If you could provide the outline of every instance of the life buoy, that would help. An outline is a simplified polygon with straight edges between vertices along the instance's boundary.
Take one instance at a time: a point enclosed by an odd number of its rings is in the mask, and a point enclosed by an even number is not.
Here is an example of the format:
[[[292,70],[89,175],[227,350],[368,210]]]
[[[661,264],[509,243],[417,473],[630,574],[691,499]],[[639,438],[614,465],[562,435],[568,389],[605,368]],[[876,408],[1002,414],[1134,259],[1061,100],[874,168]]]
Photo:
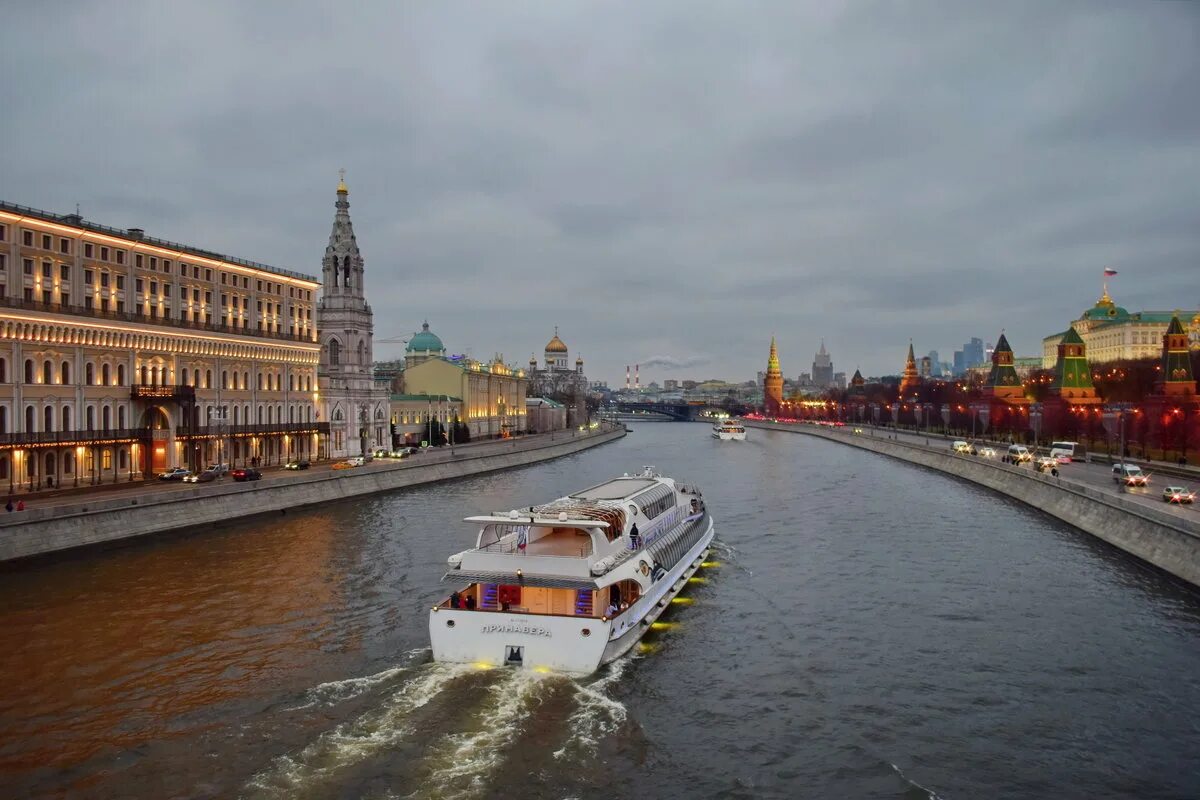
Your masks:
[[[648,576],[650,573],[650,565],[645,561],[643,560],[639,562],[639,570],[643,576]]]

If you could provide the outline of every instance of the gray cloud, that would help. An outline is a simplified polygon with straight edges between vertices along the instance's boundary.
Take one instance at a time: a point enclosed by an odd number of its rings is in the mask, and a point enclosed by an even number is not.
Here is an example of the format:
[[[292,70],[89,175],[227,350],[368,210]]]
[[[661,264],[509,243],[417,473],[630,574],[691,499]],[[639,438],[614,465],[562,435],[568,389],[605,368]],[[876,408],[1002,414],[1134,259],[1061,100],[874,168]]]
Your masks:
[[[23,4],[9,10],[0,40],[4,70],[0,196],[60,212],[79,204],[90,219],[315,274],[328,236],[337,168],[347,167],[353,214],[380,337],[410,333],[427,317],[452,351],[524,359],[543,348],[556,326],[593,377],[617,382],[642,353],[690,354],[643,359],[643,383],[661,376],[747,378],[765,366],[767,342],[774,332],[787,375],[805,371],[823,335],[839,370],[897,371],[911,336],[918,350],[949,352],[972,335],[993,342],[1003,327],[1020,355],[1040,353],[1040,341],[1094,302],[1104,264],[1121,269],[1112,291],[1131,310],[1200,303],[1194,273],[1200,242],[1200,107],[1192,99],[1200,62],[1200,7],[1186,3],[763,3],[723,6],[683,2],[291,5],[144,3]]]

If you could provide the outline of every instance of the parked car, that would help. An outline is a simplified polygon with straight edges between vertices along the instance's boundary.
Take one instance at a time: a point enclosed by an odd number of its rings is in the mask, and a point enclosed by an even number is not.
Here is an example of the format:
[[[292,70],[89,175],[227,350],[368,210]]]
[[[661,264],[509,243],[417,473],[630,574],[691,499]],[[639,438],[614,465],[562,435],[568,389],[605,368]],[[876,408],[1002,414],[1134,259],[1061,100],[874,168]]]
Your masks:
[[[284,464],[284,469],[291,470],[304,470],[309,469],[310,463],[306,460],[294,460]]]
[[[232,471],[232,476],[234,480],[239,482],[260,480],[262,476],[260,470],[253,468],[240,468]]]
[[[158,480],[169,481],[181,481],[192,474],[187,468],[178,467],[166,471],[158,475]]]
[[[208,468],[198,473],[190,474],[182,480],[186,482],[191,483],[212,482],[221,474],[217,469]]]
[[[1164,502],[1179,504],[1192,504],[1195,499],[1196,493],[1190,491],[1184,487],[1178,486],[1169,486],[1164,488],[1163,495]]]
[[[1112,473],[1114,481],[1118,483],[1122,483],[1127,486],[1147,486],[1149,482],[1149,476],[1141,470],[1139,466],[1131,464],[1120,463],[1112,465]]]

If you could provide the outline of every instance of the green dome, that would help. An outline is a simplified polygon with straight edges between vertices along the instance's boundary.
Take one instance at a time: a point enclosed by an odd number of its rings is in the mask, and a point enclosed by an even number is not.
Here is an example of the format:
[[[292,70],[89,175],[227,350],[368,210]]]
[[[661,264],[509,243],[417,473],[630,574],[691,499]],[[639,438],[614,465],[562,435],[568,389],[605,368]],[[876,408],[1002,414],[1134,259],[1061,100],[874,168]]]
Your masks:
[[[406,347],[406,352],[444,352],[444,347],[442,342],[438,336],[430,332],[428,321],[423,323],[421,332],[414,335]]]

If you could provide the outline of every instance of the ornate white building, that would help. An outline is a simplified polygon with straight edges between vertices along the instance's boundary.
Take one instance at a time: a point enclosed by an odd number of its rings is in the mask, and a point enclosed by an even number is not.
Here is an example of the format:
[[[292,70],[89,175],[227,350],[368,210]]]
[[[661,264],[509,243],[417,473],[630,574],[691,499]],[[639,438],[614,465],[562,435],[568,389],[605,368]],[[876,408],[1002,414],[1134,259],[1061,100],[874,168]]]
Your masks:
[[[349,214],[348,190],[343,180],[338,183],[335,218],[323,261],[323,293],[316,314],[321,347],[318,373],[323,418],[329,422],[329,457],[336,458],[364,455],[375,447],[390,446],[389,425],[389,387],[387,381],[375,381],[372,355],[373,313],[364,296],[364,263],[357,244]]]

